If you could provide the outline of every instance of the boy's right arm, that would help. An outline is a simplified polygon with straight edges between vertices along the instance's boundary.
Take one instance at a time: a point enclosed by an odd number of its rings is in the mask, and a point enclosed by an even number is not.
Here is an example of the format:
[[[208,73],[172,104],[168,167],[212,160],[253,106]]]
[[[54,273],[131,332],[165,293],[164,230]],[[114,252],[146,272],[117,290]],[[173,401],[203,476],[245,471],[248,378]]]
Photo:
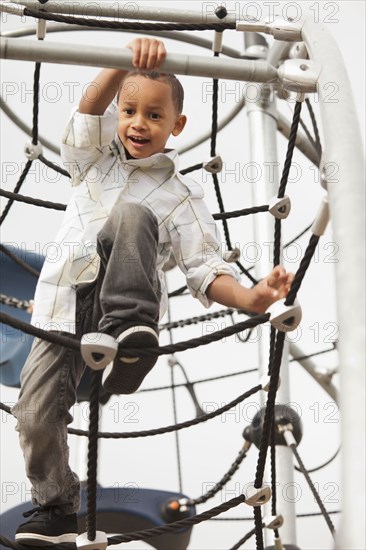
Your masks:
[[[86,89],[79,103],[79,112],[83,114],[99,115],[103,115],[110,104],[116,95],[122,80],[128,71],[115,69],[103,69],[89,85]],[[132,64],[136,69],[145,70],[150,70],[157,69],[165,59],[166,51],[163,42],[155,39],[145,38],[135,38],[125,46],[132,50]]]

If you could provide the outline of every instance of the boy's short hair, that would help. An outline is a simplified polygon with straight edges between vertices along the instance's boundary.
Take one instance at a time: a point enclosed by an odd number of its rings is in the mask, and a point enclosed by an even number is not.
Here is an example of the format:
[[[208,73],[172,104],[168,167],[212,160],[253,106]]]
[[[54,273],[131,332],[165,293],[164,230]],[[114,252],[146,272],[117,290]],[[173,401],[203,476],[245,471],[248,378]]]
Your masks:
[[[143,71],[137,70],[135,71],[131,71],[126,74],[120,84],[117,94],[117,101],[118,103],[120,94],[123,84],[129,77],[136,76],[142,76],[149,79],[154,80],[158,80],[167,83],[171,87],[172,93],[172,100],[178,114],[181,114],[183,110],[184,92],[182,85],[175,75],[171,73],[163,73],[156,71]]]

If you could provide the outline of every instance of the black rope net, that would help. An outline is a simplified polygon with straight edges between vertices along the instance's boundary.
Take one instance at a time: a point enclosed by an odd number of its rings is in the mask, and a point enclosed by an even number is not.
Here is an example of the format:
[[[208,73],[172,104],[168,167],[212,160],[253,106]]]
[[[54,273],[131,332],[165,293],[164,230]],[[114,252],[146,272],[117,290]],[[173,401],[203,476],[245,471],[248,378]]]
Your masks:
[[[120,439],[146,437],[174,432],[197,425],[221,415],[261,390],[263,385],[257,385],[213,412],[205,414],[200,407],[195,392],[195,384],[210,380],[218,380],[241,373],[226,374],[191,383],[181,365],[186,379],[185,384],[177,384],[172,377],[172,385],[165,387],[173,391],[180,386],[186,387],[196,406],[197,418],[178,423],[175,408],[174,425],[154,429],[124,432],[102,432],[98,431],[99,411],[99,393],[101,373],[93,370],[90,398],[90,429],[86,431],[69,428],[69,434],[89,437],[88,472],[87,490],[88,496],[87,533],[89,540],[93,540],[96,535],[98,438]],[[272,469],[272,514],[276,516],[276,472],[274,408],[280,372],[285,333],[272,329],[268,372],[270,380],[257,466],[253,486],[258,489],[262,487],[267,456],[269,450]],[[204,336],[176,343],[173,343],[172,330],[226,315],[233,317],[234,310],[229,309],[195,318],[166,323],[165,327],[170,333],[170,345],[143,350],[123,349],[124,355],[133,357],[137,352],[141,354],[169,355],[221,340],[226,337],[248,331],[249,337],[252,329],[270,321],[270,314],[254,315],[249,312],[239,312],[248,316],[246,320]],[[101,28],[165,30],[214,30],[218,32],[233,28],[232,24],[201,25],[136,23],[113,22],[66,16],[25,9],[24,14],[55,21]],[[109,545],[145,539],[206,521],[244,502],[245,496],[239,495],[229,501],[203,513],[164,526],[108,538]],[[213,217],[222,221],[227,249],[233,251],[228,220],[252,214],[269,212],[269,205],[255,206],[230,212],[225,211],[218,173],[213,173],[212,177],[219,210]],[[80,340],[74,335],[58,335],[32,326],[0,311],[0,322],[31,335],[80,351]],[[12,192],[1,190],[0,194],[9,200],[0,219],[0,223],[4,222],[14,203],[18,201],[35,206],[57,210],[65,210],[66,205],[20,195],[19,191],[26,178],[33,161],[29,160]],[[297,102],[295,106],[288,147],[277,198],[284,196],[288,180],[299,123],[306,128],[300,117],[302,102]],[[250,447],[245,444],[226,473],[212,488],[196,498],[191,498],[184,504],[191,506],[202,504],[214,497],[239,469]],[[320,237],[313,235],[298,269],[284,305],[293,305],[314,254]],[[255,534],[257,549],[263,550],[263,520],[260,506],[254,508],[254,527],[231,548],[239,548]],[[36,62],[34,78],[32,145],[38,145],[38,109],[40,88],[39,79],[41,64]],[[213,78],[212,125],[210,152],[213,158],[216,154],[216,147],[218,127],[217,121],[219,98],[218,80]],[[333,534],[334,528],[301,460],[295,447],[293,451],[325,518]],[[281,220],[276,218],[275,223],[273,265],[279,265],[281,253]],[[306,100],[313,126],[314,138],[306,131],[309,139],[320,154],[321,146],[315,116],[310,103]],[[37,278],[38,272],[24,261],[2,245],[0,250],[27,271]],[[1,295],[1,303],[23,309],[31,307],[29,301]],[[64,176],[70,177],[64,169],[39,154],[36,159]],[[20,543],[9,541],[0,535],[0,542],[3,546],[20,550],[24,548]],[[247,269],[236,259],[237,266],[254,285],[258,282]],[[169,294],[170,298],[179,297],[187,290],[185,286]],[[187,173],[203,168],[203,162],[181,171]],[[59,544],[52,548],[73,548],[74,545]],[[287,245],[291,244],[309,230],[309,226]],[[10,408],[1,403],[0,408],[10,414]],[[180,455],[179,440],[176,438],[177,454]],[[275,537],[279,536],[280,530],[275,529]],[[151,392],[165,388],[151,388]],[[245,342],[249,339],[240,337],[241,341]],[[176,408],[175,397],[172,403]]]

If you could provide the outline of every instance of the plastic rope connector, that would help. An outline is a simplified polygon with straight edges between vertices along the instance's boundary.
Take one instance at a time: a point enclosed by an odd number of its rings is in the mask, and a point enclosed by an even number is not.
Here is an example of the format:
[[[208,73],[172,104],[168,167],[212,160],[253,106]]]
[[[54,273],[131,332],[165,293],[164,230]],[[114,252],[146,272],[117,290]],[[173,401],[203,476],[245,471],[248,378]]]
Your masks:
[[[212,50],[216,53],[221,53],[222,51],[223,32],[217,32],[216,30],[214,37],[212,48]]]
[[[254,485],[247,485],[245,489],[245,504],[255,507],[260,506],[268,502],[271,497],[271,490],[269,486],[265,486],[257,489]]]
[[[46,23],[47,23],[45,19],[39,19],[37,23],[37,39],[40,40],[44,40],[44,39],[46,35]]]
[[[264,526],[269,529],[273,529],[274,530],[278,529],[283,526],[284,521],[283,516],[279,514],[279,515],[275,516],[273,515],[265,516],[263,519]]]
[[[76,538],[76,547],[86,550],[106,550],[108,545],[108,541],[106,533],[101,531],[96,531],[96,535],[94,540],[90,541],[87,536],[87,533],[83,533]]]
[[[329,219],[329,206],[328,201],[326,197],[324,197],[321,204],[320,208],[314,221],[311,228],[312,233],[316,236],[319,237],[323,235],[326,229]]]
[[[209,159],[211,160],[203,164],[203,168],[208,172],[213,173],[217,173],[221,172],[223,164],[220,156],[216,156]]]
[[[289,332],[296,329],[300,323],[302,316],[302,312],[301,307],[295,299],[294,305],[285,305],[285,299],[282,299],[275,302],[267,309],[267,313],[270,313],[270,322],[273,327],[282,332]]]
[[[240,249],[236,248],[235,248],[232,250],[224,252],[223,257],[223,258],[226,262],[231,263],[238,261],[240,259],[240,255],[241,255]]]
[[[289,197],[286,194],[282,199],[276,196],[269,200],[269,211],[275,218],[280,219],[285,219],[289,215],[291,208],[291,202]]]
[[[94,370],[100,370],[105,368],[116,357],[118,349],[118,342],[110,335],[94,332],[96,333],[88,333],[83,335],[81,339],[81,355],[88,366]]]
[[[260,383],[262,387],[262,391],[263,390],[267,392],[269,391],[269,387],[271,378],[271,376],[267,375],[263,375],[260,379]],[[281,381],[279,376],[278,382],[277,389],[280,387]]]
[[[43,150],[41,143],[38,142],[36,145],[31,142],[27,142],[24,148],[24,152],[26,156],[29,160],[34,160],[36,159],[42,154]]]

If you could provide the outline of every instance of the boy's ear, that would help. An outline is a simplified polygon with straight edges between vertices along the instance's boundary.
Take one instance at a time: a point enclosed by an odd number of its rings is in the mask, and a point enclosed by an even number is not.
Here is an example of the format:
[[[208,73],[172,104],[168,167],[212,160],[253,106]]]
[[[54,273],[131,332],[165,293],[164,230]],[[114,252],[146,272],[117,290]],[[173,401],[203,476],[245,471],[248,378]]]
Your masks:
[[[174,127],[172,131],[172,135],[174,136],[178,136],[181,133],[185,126],[187,121],[187,117],[185,115],[181,114],[182,115],[179,115],[177,119]]]

